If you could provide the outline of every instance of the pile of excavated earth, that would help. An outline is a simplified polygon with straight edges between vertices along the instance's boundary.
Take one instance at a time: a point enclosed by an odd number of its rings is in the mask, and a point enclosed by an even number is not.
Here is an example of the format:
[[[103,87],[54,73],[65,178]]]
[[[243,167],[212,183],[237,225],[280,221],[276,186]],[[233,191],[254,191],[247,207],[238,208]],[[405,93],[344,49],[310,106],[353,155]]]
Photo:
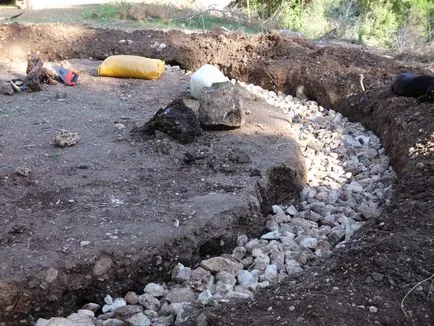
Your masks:
[[[66,318],[39,319],[36,326],[63,325],[87,325],[110,326],[123,325],[142,326],[155,325],[161,326],[182,324],[190,319],[204,326],[205,315],[200,315],[200,306],[215,306],[230,300],[250,299],[254,297],[257,289],[265,288],[288,277],[299,274],[331,256],[335,247],[344,247],[353,234],[369,219],[378,218],[383,205],[390,205],[396,175],[392,168],[378,137],[371,131],[366,130],[360,123],[353,123],[339,113],[324,108],[314,101],[300,100],[292,96],[265,90],[255,85],[236,82],[240,86],[271,105],[281,108],[292,125],[291,131],[300,144],[306,161],[308,172],[308,183],[299,195],[300,200],[297,204],[284,206],[274,205],[264,228],[266,232],[259,238],[249,238],[244,234],[240,234],[232,254],[224,254],[202,260],[196,268],[187,267],[180,263],[171,271],[171,282],[157,283],[149,282],[140,294],[130,290],[124,297],[113,298],[108,293],[103,302],[90,303]],[[276,146],[284,147],[289,144],[282,142]],[[378,309],[373,305],[370,310],[374,312]]]

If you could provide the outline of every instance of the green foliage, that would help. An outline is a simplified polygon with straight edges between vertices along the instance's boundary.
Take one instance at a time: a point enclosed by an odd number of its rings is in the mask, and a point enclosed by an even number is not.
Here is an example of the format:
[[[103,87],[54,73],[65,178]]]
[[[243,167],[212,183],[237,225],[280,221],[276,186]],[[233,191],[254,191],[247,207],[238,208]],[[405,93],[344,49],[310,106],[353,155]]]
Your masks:
[[[107,20],[116,18],[118,15],[118,6],[115,4],[108,4],[100,6],[100,7],[87,10],[84,12],[83,17],[86,19],[94,19]]]
[[[429,41],[433,40],[434,18],[434,0],[429,0],[250,0],[251,13],[262,19],[273,19],[278,22],[280,28],[287,28],[301,32],[310,37],[319,37],[323,35],[332,33],[335,37],[358,41],[362,43],[377,44],[385,46],[391,46],[402,28],[409,29],[413,35],[418,35]],[[246,4],[246,0],[240,0],[236,2],[242,6]]]
[[[96,6],[84,12],[83,18],[97,20],[106,22],[107,21],[113,22],[117,19],[131,20],[142,26],[152,26],[168,28],[179,28],[195,30],[208,30],[217,27],[222,26],[230,30],[239,31],[249,33],[257,33],[262,31],[261,27],[241,20],[218,17],[205,12],[195,12],[191,10],[184,10],[173,6],[154,4],[148,4],[140,3],[134,4],[123,1],[114,1],[108,4]]]
[[[330,20],[326,17],[327,7],[327,2],[323,0],[315,0],[308,3],[301,11],[301,24],[300,28],[304,34],[312,38],[318,38],[322,36],[327,33],[330,29]]]
[[[392,10],[393,6],[392,0],[385,0],[381,1],[373,0],[366,1],[364,2],[369,2],[364,9],[362,4],[363,20],[363,25],[366,30],[366,40],[362,40],[376,45],[379,44],[388,46],[392,46],[393,37],[399,26],[399,18],[396,13]]]
[[[86,19],[96,19],[104,21],[108,20],[117,19],[128,19],[128,12],[131,5],[126,2],[122,0],[120,1],[111,1],[110,3],[95,7],[84,12],[83,17]]]
[[[282,27],[296,30],[300,30],[302,26],[302,6],[300,0],[288,0],[282,2],[281,6],[276,9],[276,13],[280,16],[280,22]]]

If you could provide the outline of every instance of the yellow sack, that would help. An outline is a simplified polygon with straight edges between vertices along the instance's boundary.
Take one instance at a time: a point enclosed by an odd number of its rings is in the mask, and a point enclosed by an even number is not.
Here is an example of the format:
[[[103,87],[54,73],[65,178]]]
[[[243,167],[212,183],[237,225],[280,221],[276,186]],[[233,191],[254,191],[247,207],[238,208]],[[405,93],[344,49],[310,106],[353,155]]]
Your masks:
[[[98,69],[98,75],[100,76],[129,78],[148,79],[153,80],[158,78],[165,72],[165,62],[162,60],[130,55],[114,55],[105,59]]]

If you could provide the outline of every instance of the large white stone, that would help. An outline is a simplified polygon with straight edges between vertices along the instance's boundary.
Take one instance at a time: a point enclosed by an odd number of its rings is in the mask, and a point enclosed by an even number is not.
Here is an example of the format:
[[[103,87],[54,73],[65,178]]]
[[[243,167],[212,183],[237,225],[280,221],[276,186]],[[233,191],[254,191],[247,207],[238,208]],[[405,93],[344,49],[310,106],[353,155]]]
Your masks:
[[[239,263],[235,262],[223,257],[215,257],[207,260],[203,260],[200,265],[211,272],[217,273],[222,271],[226,271],[231,273],[235,273],[243,269],[243,265]]]

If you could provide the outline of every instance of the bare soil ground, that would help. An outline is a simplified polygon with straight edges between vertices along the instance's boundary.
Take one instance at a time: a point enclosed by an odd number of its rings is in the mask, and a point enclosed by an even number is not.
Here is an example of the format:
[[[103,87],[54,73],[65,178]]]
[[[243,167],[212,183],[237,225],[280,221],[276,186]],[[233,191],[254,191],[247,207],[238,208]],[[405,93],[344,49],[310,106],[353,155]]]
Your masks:
[[[0,67],[11,67],[29,52],[39,50],[45,59],[91,58],[101,60],[112,54],[135,54],[163,59],[190,71],[206,63],[218,64],[228,76],[294,95],[297,86],[303,85],[308,97],[336,110],[374,130],[381,139],[399,177],[395,199],[379,220],[370,222],[358,232],[346,248],[341,249],[324,265],[313,268],[302,277],[262,291],[253,302],[228,304],[218,309],[205,309],[210,325],[270,325],[274,324],[351,325],[432,325],[434,320],[434,300],[430,281],[423,283],[405,298],[403,313],[400,304],[407,292],[417,283],[433,275],[434,249],[434,208],[432,191],[434,184],[434,104],[426,103],[417,105],[415,99],[394,97],[390,90],[389,84],[400,71],[423,72],[421,68],[369,53],[360,48],[320,45],[301,39],[288,39],[276,34],[249,37],[241,35],[167,33],[143,30],[131,32],[68,26],[27,26],[13,24],[0,26]],[[2,257],[1,306],[9,308],[0,317],[11,325],[13,319],[59,312],[70,304],[97,297],[104,290],[121,291],[128,286],[139,286],[134,280],[135,275],[162,277],[150,255],[133,255],[120,249],[116,242],[129,241],[134,252],[150,250],[146,244],[133,237],[140,228],[140,216],[149,209],[152,223],[157,223],[160,216],[172,217],[179,204],[176,193],[195,191],[202,194],[212,191],[212,184],[202,185],[198,180],[182,188],[185,173],[175,161],[158,188],[160,162],[166,160],[167,150],[176,159],[185,148],[163,138],[146,144],[131,141],[111,125],[116,121],[130,125],[149,112],[146,105],[162,106],[185,90],[185,82],[175,86],[167,81],[139,101],[143,86],[136,81],[106,81],[83,77],[83,87],[68,90],[64,108],[56,97],[60,86],[49,87],[41,93],[1,99],[3,107],[10,111],[10,122],[2,124],[2,153],[3,178],[1,182],[2,214]],[[194,260],[204,240],[190,228],[188,220],[175,242],[165,246],[164,271],[179,257]],[[106,240],[108,251],[95,253],[89,247],[69,246],[70,238],[81,239],[82,235],[59,230],[59,225],[82,225],[82,229],[94,228],[93,236],[117,236]],[[70,129],[81,128],[89,140],[58,154],[50,147],[52,131],[64,127]],[[256,230],[261,227],[261,217],[255,222],[240,214],[228,219],[224,227],[228,232],[233,228]],[[37,178],[24,179],[13,176],[13,167],[31,156],[38,172]],[[115,267],[99,281],[92,274],[93,262],[104,255],[112,258]],[[46,263],[63,262],[62,273],[49,287],[50,295],[43,296],[47,280]],[[55,256],[47,255],[37,266],[35,259],[52,243],[59,244]],[[152,185],[155,192],[148,206],[141,191],[143,184]],[[229,134],[225,148],[253,138]],[[232,184],[250,176],[240,167],[232,176]],[[173,230],[166,220],[151,230],[164,233]],[[115,233],[109,222],[123,219],[124,228]],[[126,194],[138,205],[111,207],[115,203],[126,202]],[[174,206],[160,207],[157,200],[167,196]],[[5,281],[16,272],[19,281],[12,287]],[[154,168],[153,172],[140,170],[142,160]],[[247,212],[254,206],[239,198],[246,206],[241,210]],[[63,180],[73,180],[69,186],[57,187]],[[131,45],[119,44],[120,39],[132,39]],[[365,93],[360,87],[360,74],[364,76]],[[166,183],[170,179],[178,182],[176,187]],[[16,230],[12,228],[12,220],[18,221]],[[155,44],[167,44],[163,51]],[[33,265],[34,270],[23,268],[26,264]],[[376,306],[377,312],[370,311],[369,306]],[[15,252],[13,241],[20,244]],[[170,148],[158,149],[161,143]],[[80,278],[88,281],[73,283]],[[72,194],[79,194],[77,202]],[[43,305],[49,309],[38,310]]]

